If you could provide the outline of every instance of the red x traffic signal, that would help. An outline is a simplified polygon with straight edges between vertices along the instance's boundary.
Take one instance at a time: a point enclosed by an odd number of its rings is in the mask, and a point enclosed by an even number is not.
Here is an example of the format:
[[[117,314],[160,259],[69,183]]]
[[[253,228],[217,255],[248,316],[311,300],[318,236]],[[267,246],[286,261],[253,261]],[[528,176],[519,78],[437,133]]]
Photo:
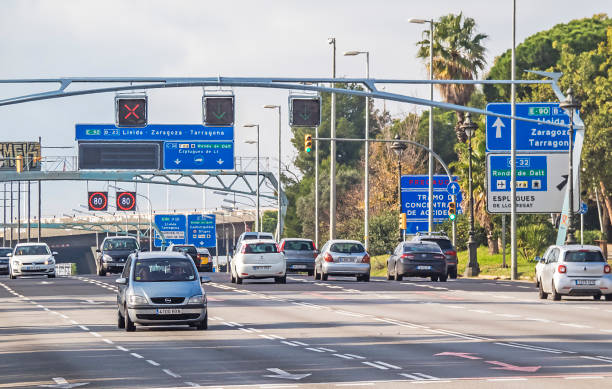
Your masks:
[[[147,125],[147,98],[144,94],[140,96],[120,97],[115,97],[116,117],[116,125],[119,127],[143,127]]]

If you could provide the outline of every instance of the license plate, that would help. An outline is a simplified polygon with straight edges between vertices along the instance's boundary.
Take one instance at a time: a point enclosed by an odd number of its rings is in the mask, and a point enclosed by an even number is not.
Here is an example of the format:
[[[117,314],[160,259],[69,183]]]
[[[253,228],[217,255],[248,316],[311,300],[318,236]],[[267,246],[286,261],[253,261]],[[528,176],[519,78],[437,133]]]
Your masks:
[[[596,285],[596,281],[594,280],[575,280],[575,284],[578,285]]]
[[[292,268],[295,269],[306,269],[306,265],[292,265]]]
[[[23,270],[27,270],[32,271],[40,270],[40,267],[38,266],[30,265],[26,265],[28,266],[23,266]]]
[[[422,266],[417,266],[417,270],[431,270],[431,266],[426,266],[420,265]]]
[[[201,264],[208,264],[208,258],[204,257],[202,258],[201,259]]]
[[[354,259],[350,257],[340,257],[339,260],[339,262],[354,262]]]
[[[182,314],[182,309],[172,308],[173,309],[167,308],[160,308],[159,310],[158,308],[156,313],[160,315],[169,314]]]
[[[271,266],[254,266],[253,269],[256,270],[267,270],[271,268]]]

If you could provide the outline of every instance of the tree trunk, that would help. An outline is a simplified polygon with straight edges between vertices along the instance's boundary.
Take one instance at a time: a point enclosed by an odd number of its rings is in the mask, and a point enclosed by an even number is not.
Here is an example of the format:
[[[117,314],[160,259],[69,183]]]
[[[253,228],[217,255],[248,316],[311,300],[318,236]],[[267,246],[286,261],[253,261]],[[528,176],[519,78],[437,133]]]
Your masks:
[[[612,220],[612,205],[610,197],[607,193],[606,190],[605,186],[603,181],[600,181],[600,186],[605,206],[604,207],[604,211],[606,211],[608,215],[608,220]]]
[[[493,233],[493,225],[491,224],[486,224],[487,240],[487,242],[489,254],[499,254],[499,245],[497,239],[494,238]]]
[[[467,136],[464,131],[462,127],[465,115],[463,111],[457,111],[456,114],[457,118],[457,122],[454,129],[456,133],[457,138],[460,143],[465,143],[467,140]]]

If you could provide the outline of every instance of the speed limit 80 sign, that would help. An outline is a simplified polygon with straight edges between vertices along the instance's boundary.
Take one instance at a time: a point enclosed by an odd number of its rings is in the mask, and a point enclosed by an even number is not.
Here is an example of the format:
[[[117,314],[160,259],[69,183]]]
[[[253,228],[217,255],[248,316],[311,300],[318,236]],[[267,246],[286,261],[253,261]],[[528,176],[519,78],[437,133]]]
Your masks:
[[[136,192],[117,192],[116,197],[116,204],[117,210],[126,211],[134,211],[136,207]]]
[[[108,207],[108,192],[88,192],[88,206],[90,211],[106,211]]]

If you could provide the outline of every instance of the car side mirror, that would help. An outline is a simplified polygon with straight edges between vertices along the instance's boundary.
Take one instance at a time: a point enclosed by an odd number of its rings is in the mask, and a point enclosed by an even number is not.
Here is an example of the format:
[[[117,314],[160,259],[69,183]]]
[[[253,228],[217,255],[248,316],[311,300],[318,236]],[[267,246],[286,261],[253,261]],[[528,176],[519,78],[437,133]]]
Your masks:
[[[53,250],[52,255],[58,255],[58,252],[54,251]]]
[[[115,280],[115,283],[121,285],[126,285],[127,283],[127,278],[121,277],[123,278],[119,278]]]
[[[201,276],[200,278],[200,282],[203,283],[210,283],[211,281],[211,279],[210,278],[205,276]]]
[[[98,247],[98,249],[96,249],[96,253],[101,253],[101,251]]]

